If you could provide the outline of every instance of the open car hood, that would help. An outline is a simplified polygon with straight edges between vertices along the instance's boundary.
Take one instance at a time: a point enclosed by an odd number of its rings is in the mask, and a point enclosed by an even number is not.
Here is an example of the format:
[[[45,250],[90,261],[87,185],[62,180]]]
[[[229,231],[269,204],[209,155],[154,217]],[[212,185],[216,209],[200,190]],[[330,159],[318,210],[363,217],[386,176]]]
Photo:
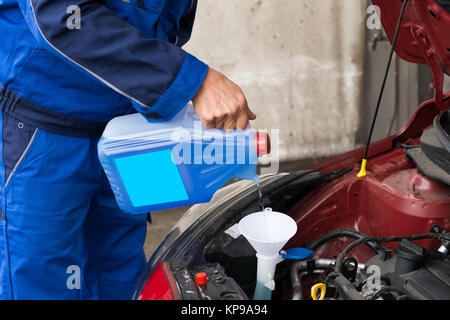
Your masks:
[[[428,64],[433,74],[433,83],[430,87],[435,89],[434,103],[440,114],[436,115],[432,125],[427,128],[421,137],[420,148],[407,150],[407,156],[415,162],[419,171],[426,176],[450,185],[450,117],[448,108],[450,107],[450,93],[443,93],[444,74],[450,75],[450,0],[409,0],[406,5],[399,32],[395,50],[400,57],[410,62]],[[372,0],[373,4],[379,6],[381,22],[392,44],[394,38],[402,8],[405,0]]]
[[[450,75],[450,0],[410,0],[406,7],[399,34],[395,51],[401,58],[414,63],[428,64],[433,72],[436,103],[440,110],[446,110],[450,105],[450,101],[443,92],[444,73]],[[380,16],[382,24],[390,41],[393,41],[401,8],[403,4],[403,0],[372,0],[372,3],[380,8]]]

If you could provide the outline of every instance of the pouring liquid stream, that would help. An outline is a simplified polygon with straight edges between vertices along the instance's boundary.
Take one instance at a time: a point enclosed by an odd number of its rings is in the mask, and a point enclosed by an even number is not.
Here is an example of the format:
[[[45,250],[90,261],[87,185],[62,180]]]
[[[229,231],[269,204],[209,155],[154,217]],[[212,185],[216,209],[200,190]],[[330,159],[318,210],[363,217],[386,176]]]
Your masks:
[[[257,188],[260,202],[261,213],[263,214],[264,219],[263,228],[265,229],[260,231],[265,235],[265,239],[268,240],[268,228],[266,220],[267,213],[266,215],[263,199],[263,195],[262,190],[259,184],[260,183],[256,183]]]
[[[263,196],[262,191],[260,186],[259,183],[256,183],[256,184],[258,191],[260,203],[260,207],[262,212],[264,212],[265,208],[264,209]]]

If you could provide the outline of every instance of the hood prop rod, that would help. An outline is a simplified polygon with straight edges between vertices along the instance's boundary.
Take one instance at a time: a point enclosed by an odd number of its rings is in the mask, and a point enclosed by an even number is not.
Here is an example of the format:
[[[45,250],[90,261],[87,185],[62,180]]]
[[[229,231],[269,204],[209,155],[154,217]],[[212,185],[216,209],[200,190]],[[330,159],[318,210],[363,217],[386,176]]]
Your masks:
[[[372,138],[373,133],[377,118],[385,88],[390,69],[391,64],[400,29],[402,20],[408,0],[404,0],[403,3],[397,25],[395,35],[393,40],[388,62],[386,68],[384,77],[380,91],[372,123],[365,150],[364,157],[362,160],[361,169],[357,176],[359,178],[365,177],[367,175],[366,168],[370,145]]]

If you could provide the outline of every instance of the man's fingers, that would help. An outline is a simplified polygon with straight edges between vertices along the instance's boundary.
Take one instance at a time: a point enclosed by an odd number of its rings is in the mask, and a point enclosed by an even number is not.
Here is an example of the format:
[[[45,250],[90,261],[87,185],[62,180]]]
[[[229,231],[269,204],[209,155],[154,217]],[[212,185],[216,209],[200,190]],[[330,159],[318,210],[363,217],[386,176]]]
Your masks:
[[[214,129],[237,130],[245,130],[248,126],[250,120],[255,120],[256,116],[248,107],[246,109],[237,114],[233,115],[229,115],[222,117],[215,117],[211,119],[203,119],[203,123],[205,128],[209,130],[210,129]]]
[[[193,98],[194,110],[203,122],[203,126],[207,129],[245,130],[248,127],[249,119],[252,120],[256,119],[256,115],[249,109],[247,100],[241,88],[225,77],[225,76],[211,68],[210,68],[206,77],[201,87]]]
[[[218,129],[227,129],[228,127],[226,118],[222,118],[221,120],[215,122],[215,128]]]
[[[227,118],[224,125],[224,129],[227,130],[232,130],[236,129],[236,118],[234,117],[227,117]]]
[[[212,117],[212,119],[208,118],[204,118],[203,120],[202,118],[203,125],[207,130],[214,129],[216,125],[215,121]]]
[[[241,112],[241,113],[236,122],[236,129],[239,130],[245,130],[247,127],[249,123],[249,119],[247,113],[248,112]]]

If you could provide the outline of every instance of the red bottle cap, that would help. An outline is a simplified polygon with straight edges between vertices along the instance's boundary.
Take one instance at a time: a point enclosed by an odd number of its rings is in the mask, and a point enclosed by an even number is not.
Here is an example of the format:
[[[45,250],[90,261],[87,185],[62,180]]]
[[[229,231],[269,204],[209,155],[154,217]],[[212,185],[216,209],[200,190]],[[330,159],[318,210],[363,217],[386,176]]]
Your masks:
[[[270,138],[268,134],[268,133],[261,132],[257,132],[256,135],[256,142],[257,156],[260,157],[265,155],[270,154],[271,150]]]
[[[196,281],[198,285],[203,285],[207,284],[207,274],[205,273],[197,273],[196,276]]]

